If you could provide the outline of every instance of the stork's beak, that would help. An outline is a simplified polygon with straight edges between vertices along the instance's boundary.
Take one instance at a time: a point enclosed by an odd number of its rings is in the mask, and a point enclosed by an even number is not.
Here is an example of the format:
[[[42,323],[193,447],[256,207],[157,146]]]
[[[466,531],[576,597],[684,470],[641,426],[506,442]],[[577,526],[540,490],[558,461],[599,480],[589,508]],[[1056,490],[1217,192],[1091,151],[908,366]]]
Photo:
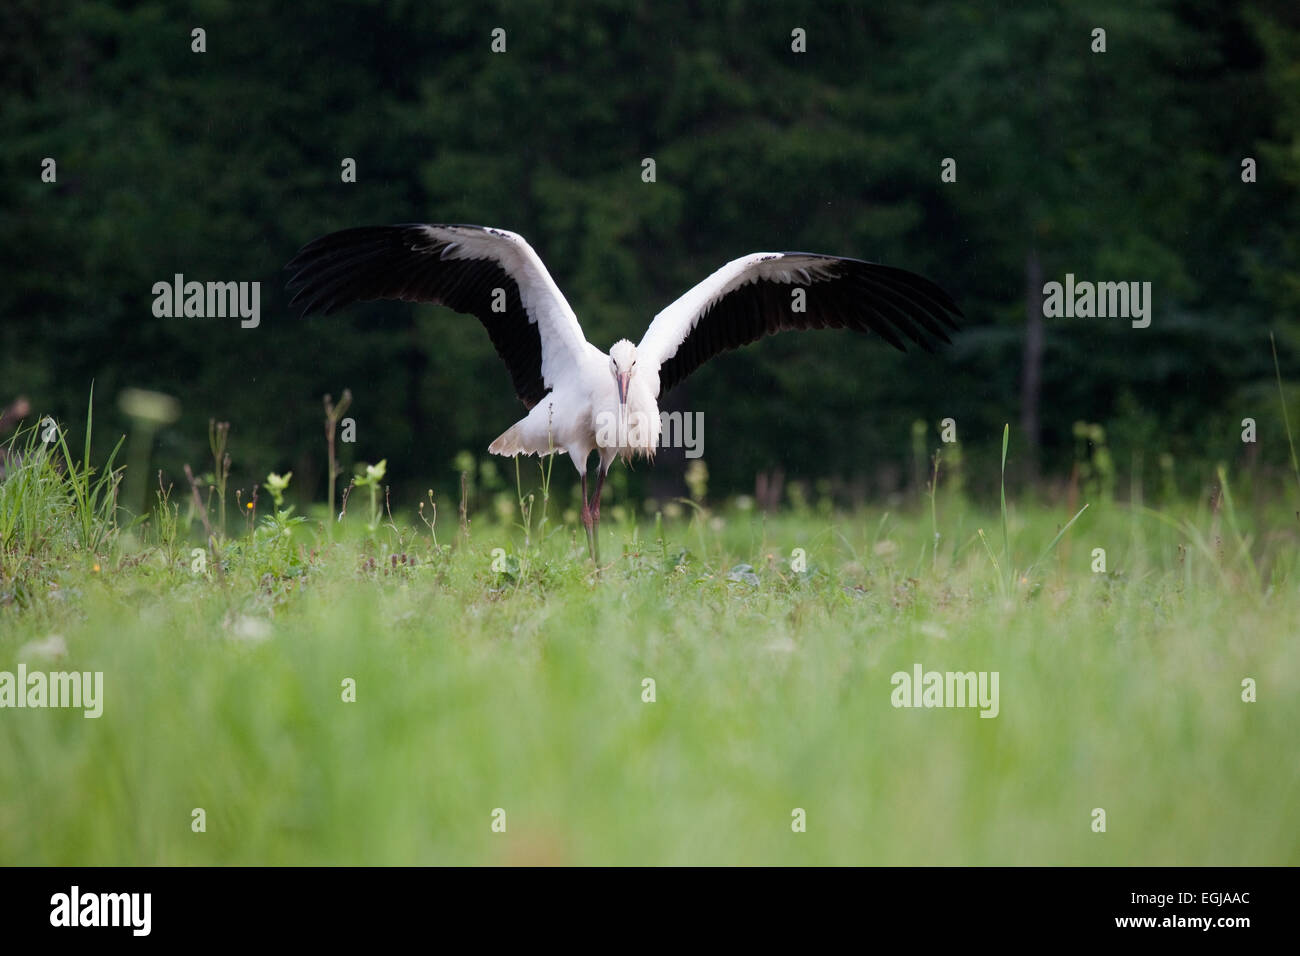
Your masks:
[[[620,402],[621,406],[626,404],[628,388],[631,372],[622,373],[616,374],[616,378]]]

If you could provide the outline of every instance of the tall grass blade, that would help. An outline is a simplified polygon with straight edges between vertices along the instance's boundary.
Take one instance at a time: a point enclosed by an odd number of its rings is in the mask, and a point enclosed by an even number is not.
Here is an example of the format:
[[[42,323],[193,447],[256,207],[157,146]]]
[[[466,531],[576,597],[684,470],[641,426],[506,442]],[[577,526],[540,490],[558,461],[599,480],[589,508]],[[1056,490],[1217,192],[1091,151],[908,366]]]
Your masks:
[[[1004,544],[1004,559],[1010,567],[1009,529],[1008,516],[1005,488],[1005,471],[1009,440],[1009,422],[1004,427],[1001,464],[1001,520]]]
[[[1030,566],[1026,571],[1026,575],[1045,559],[1049,556],[1071,527],[1083,514],[1090,506],[1087,502],[1060,530],[1035,561]]]
[[[1275,368],[1275,372],[1284,424],[1289,444],[1291,462],[1298,486],[1300,486],[1300,461],[1297,457],[1291,429],[1289,423],[1289,418],[1285,396],[1283,389],[1275,342],[1273,333],[1270,332],[1270,340]]]

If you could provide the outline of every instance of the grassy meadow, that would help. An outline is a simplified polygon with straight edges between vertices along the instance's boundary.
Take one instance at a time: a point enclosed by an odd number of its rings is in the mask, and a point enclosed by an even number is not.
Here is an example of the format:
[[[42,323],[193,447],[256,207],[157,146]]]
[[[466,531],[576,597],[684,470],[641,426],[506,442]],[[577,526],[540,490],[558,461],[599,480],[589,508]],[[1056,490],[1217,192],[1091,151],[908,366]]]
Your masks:
[[[929,498],[846,513],[804,504],[766,515],[742,503],[683,502],[666,518],[605,502],[598,570],[568,500],[571,475],[558,469],[546,503],[530,462],[515,510],[459,516],[456,502],[394,518],[355,487],[342,523],[274,507],[263,487],[255,519],[227,488],[228,534],[203,529],[219,512],[174,489],[143,524],[117,519],[115,470],[26,431],[11,442],[0,497],[0,670],[103,672],[103,716],[89,719],[76,709],[0,709],[0,862],[7,864],[1300,864],[1297,680],[1300,676],[1300,525],[1282,487],[1235,501],[1229,474],[1209,494],[1151,509],[1094,484],[1077,486],[1071,500],[978,505],[939,478]],[[999,713],[987,720],[974,708],[894,708],[891,674],[927,670],[999,673]],[[1243,702],[1244,679],[1255,681],[1257,701]]]

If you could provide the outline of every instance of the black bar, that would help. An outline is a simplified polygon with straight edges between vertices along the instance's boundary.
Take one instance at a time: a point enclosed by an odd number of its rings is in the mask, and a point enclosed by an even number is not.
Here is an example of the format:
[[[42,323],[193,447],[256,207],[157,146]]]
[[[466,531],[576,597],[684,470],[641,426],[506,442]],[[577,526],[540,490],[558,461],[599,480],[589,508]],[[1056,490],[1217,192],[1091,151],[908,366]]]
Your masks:
[[[1100,938],[1184,942],[1199,938],[1229,945],[1262,931],[1272,935],[1287,930],[1297,875],[1293,868],[784,869],[667,870],[625,868],[613,873],[589,868],[544,873],[514,869],[314,868],[257,869],[135,868],[15,868],[1,871],[0,913],[6,941],[77,942],[156,940],[166,943],[195,940],[207,943],[286,940],[297,944],[377,941],[395,933],[425,933],[477,928],[495,940],[513,928],[540,941],[549,933],[585,935],[600,925],[653,936],[697,924],[732,937],[792,930],[882,940],[900,932],[913,939],[986,942]],[[73,886],[80,904],[78,920],[119,915],[118,926],[53,926],[52,921],[70,922]],[[148,935],[142,933],[145,900],[100,894],[148,894]]]

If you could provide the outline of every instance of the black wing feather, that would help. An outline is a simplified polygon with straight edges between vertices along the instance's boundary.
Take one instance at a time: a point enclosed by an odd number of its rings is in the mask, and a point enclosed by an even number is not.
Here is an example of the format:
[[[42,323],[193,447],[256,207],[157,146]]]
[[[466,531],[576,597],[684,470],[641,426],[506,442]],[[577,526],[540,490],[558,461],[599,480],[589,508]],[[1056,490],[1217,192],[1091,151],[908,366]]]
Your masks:
[[[950,295],[930,280],[905,270],[854,259],[815,254],[791,252],[774,255],[819,259],[819,271],[828,275],[811,274],[807,282],[800,277],[794,283],[763,278],[744,284],[711,303],[673,355],[660,367],[660,395],[664,395],[712,357],[782,331],[832,328],[874,333],[901,351],[906,351],[904,338],[933,353],[937,343],[949,344],[948,332],[956,332],[962,312]],[[799,286],[805,289],[805,312],[793,311],[791,290]]]
[[[434,238],[420,223],[346,229],[317,239],[303,247],[286,268],[291,274],[287,287],[295,293],[289,305],[299,305],[303,316],[315,313],[328,315],[355,302],[383,299],[436,303],[478,318],[485,327],[497,352],[508,368],[516,393],[529,410],[548,392],[541,373],[542,354],[540,329],[523,308],[518,285],[506,270],[490,258],[444,258],[443,253],[451,243]],[[494,290],[505,290],[505,312],[492,311]]]

